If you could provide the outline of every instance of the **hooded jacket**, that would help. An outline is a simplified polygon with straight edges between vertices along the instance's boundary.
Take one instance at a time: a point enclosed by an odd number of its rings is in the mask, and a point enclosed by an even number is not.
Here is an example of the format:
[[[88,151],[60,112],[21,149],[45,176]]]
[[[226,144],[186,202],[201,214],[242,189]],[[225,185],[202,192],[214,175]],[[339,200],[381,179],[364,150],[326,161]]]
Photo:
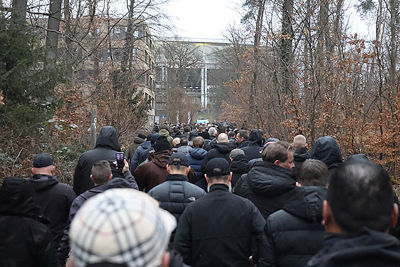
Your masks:
[[[230,170],[232,173],[232,177],[231,184],[232,182],[232,187],[234,187],[239,179],[242,175],[248,172],[248,160],[246,156],[244,155],[237,155],[232,161],[230,165]]]
[[[394,237],[386,233],[374,231],[364,227],[361,232],[355,235],[335,234],[331,234],[329,233],[325,235],[324,244],[323,248],[315,255],[310,260],[306,266],[311,267],[332,267],[336,266],[357,267],[371,267],[380,266],[391,267],[400,266],[400,242]]]
[[[161,136],[163,136],[167,137],[168,142],[172,145],[173,138],[171,137],[169,131],[165,129],[161,129],[159,132],[160,137]]]
[[[237,147],[233,144],[229,143],[216,143],[214,147],[207,154],[202,163],[201,169],[200,171],[205,174],[206,166],[208,162],[208,161],[214,158],[223,158],[230,162],[229,153]]]
[[[266,231],[268,240],[267,253],[267,259],[270,266],[286,266],[288,267],[305,266],[309,259],[321,249],[323,245],[324,228],[321,223],[322,217],[322,209],[323,201],[326,197],[326,189],[322,187],[306,186],[304,187],[296,187],[291,193],[282,209],[270,215],[267,220]]]
[[[124,178],[115,177],[108,181],[107,183],[93,187],[80,195],[74,200],[69,211],[68,222],[64,229],[62,238],[59,245],[57,249],[57,255],[59,263],[63,266],[66,262],[70,251],[69,240],[69,235],[70,225],[75,215],[78,211],[88,199],[96,195],[104,192],[109,189],[116,188],[128,188],[139,189],[136,182],[130,171],[124,172]]]
[[[188,154],[187,155],[189,162],[190,167],[194,170],[198,180],[203,179],[204,179],[204,175],[201,171],[201,167],[203,160],[207,154],[207,152],[205,149],[201,148],[194,148],[190,149]]]
[[[90,178],[90,174],[93,163],[102,160],[115,161],[117,152],[120,152],[120,142],[119,144],[117,133],[114,127],[110,126],[104,126],[101,130],[99,135],[97,139],[95,149],[87,151],[81,155],[76,166],[73,181],[73,188],[76,194],[78,195],[93,187],[94,185],[93,181]]]
[[[57,261],[55,248],[52,242],[52,235],[48,227],[37,220],[41,211],[36,207],[32,196],[34,191],[30,182],[21,178],[11,177],[5,179],[0,191],[0,266],[15,267],[52,267],[57,266]]]
[[[311,158],[314,159],[320,160],[325,163],[328,167],[329,172],[332,173],[332,171],[342,163],[342,157],[341,152],[338,146],[336,141],[333,137],[329,136],[324,136],[326,137],[320,137],[314,144],[312,149]]]
[[[252,130],[249,136],[249,141],[247,146],[241,148],[244,152],[249,161],[257,158],[261,158],[263,149],[262,143],[263,139],[261,131],[254,129],[256,130]]]
[[[167,174],[166,166],[168,163],[169,158],[173,153],[169,150],[164,150],[159,152],[155,152],[149,156],[150,161],[138,167],[134,172],[134,176],[137,182],[138,186],[141,191],[147,192],[154,187],[164,182],[168,173]]]
[[[41,210],[41,212],[48,221],[49,223],[49,227],[53,236],[54,243],[57,247],[61,239],[65,227],[68,222],[68,216],[71,205],[76,196],[71,187],[63,183],[59,183],[57,177],[43,174],[38,174],[31,177],[30,181],[33,186],[34,190],[33,198],[36,204]]]
[[[297,176],[298,172],[302,164],[305,160],[310,159],[310,155],[306,147],[301,147],[294,152],[294,158],[293,162],[295,166],[294,167],[294,172],[297,178]]]
[[[284,204],[290,193],[295,187],[296,182],[292,171],[276,165],[270,162],[262,161],[256,161],[248,173],[241,176],[234,189],[234,193],[251,200],[258,208],[265,219],[267,219],[269,215],[278,210],[283,208]]]
[[[151,141],[145,141],[137,148],[133,156],[130,164],[130,168],[131,172],[134,172],[138,166],[148,158],[149,152],[150,152],[152,148]]]
[[[140,145],[140,143],[141,145],[144,141],[145,140],[139,137],[135,137],[132,144],[126,149],[125,154],[126,157],[128,162],[130,163],[131,162],[135,152]]]

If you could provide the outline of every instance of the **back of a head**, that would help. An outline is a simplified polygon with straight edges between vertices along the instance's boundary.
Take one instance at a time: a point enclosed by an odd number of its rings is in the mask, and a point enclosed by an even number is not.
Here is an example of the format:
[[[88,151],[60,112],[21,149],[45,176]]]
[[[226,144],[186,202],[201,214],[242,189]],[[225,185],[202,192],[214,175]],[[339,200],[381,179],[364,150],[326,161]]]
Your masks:
[[[220,143],[228,143],[229,141],[228,135],[226,133],[222,133],[218,135],[217,142]]]
[[[188,139],[186,137],[182,137],[180,141],[181,146],[188,146]]]
[[[254,129],[250,132],[249,137],[249,139],[248,139],[250,142],[258,144],[260,146],[262,146],[263,136],[262,132],[258,129]]]
[[[294,151],[295,150],[296,150],[300,148],[305,147],[306,143],[306,139],[304,135],[296,135],[293,140],[292,146]]]
[[[158,207],[158,203],[152,198],[145,193],[132,189],[109,189],[103,193],[95,196],[86,201],[83,206],[78,212],[71,223],[70,236],[71,245],[75,266],[79,267],[103,263],[118,264],[129,266],[161,266],[161,262],[162,256],[167,247],[171,233],[176,225],[175,219],[172,215]]]
[[[364,162],[366,163],[345,163],[337,168],[330,179],[328,188],[327,199],[331,207],[336,222],[345,233],[357,233],[363,226],[373,230],[383,232],[389,229],[393,206],[394,194],[390,178],[384,169],[377,164]]]
[[[265,161],[273,163],[277,160],[281,162],[285,162],[288,158],[288,151],[293,151],[289,143],[283,141],[279,141],[270,144],[265,148],[262,154],[262,159]]]
[[[95,162],[92,167],[91,172],[91,174],[93,178],[94,183],[97,185],[101,185],[107,183],[108,179],[109,180],[111,172],[111,168],[109,162],[105,160],[100,160],[102,161]]]
[[[191,127],[189,126],[185,126],[184,128],[184,132],[189,133],[191,131]]]
[[[230,172],[230,165],[228,161],[226,159],[222,158],[213,158],[207,162],[206,169],[206,174],[209,179],[214,180],[227,180],[229,176]]]
[[[193,147],[196,148],[202,148],[204,144],[204,140],[203,137],[199,136],[197,138],[196,136],[193,140]]]
[[[154,147],[155,152],[160,152],[166,150],[171,150],[171,145],[168,140],[166,136],[159,136],[156,141]]]
[[[313,159],[308,159],[304,161],[299,169],[298,175],[298,179],[302,186],[326,186],[328,181],[328,174],[329,176],[328,168],[325,163],[321,161]]]
[[[217,132],[217,131],[214,127],[210,127],[208,131],[209,135],[212,136],[216,136]]]
[[[334,138],[330,136],[323,136],[325,137],[320,137],[314,144],[312,148],[311,158],[313,159],[317,159],[323,161],[328,167],[329,168],[331,164],[336,163],[341,163],[342,159],[341,152],[335,138]]]

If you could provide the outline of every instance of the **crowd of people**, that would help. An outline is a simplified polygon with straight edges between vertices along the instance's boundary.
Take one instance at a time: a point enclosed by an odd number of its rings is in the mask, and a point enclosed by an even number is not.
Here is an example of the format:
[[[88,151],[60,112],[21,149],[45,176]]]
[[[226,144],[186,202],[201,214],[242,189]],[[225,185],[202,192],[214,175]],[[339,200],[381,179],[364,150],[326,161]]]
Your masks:
[[[53,157],[45,152],[35,155],[32,161],[32,176],[28,179],[7,176],[0,189],[0,267],[51,266],[85,267],[196,266],[378,266],[400,266],[400,231],[398,201],[389,176],[383,167],[373,162],[364,154],[351,155],[344,160],[336,140],[330,136],[320,137],[309,151],[306,136],[298,135],[288,142],[265,136],[261,130],[236,129],[222,125],[157,125],[151,133],[139,133],[124,151],[125,158],[121,160],[116,157],[122,151],[117,132],[112,126],[102,127],[95,148],[82,154],[77,161],[73,179],[73,187],[59,182],[56,176]]]

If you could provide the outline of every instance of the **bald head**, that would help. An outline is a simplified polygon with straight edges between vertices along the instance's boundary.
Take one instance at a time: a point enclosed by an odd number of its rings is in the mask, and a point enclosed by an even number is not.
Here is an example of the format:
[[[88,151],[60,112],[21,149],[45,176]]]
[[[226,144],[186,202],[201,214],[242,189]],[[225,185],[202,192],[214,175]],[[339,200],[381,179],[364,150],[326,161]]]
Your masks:
[[[217,140],[218,143],[227,143],[229,142],[228,135],[226,133],[222,133],[218,135],[218,139]]]
[[[306,147],[307,144],[306,139],[304,135],[298,135],[294,137],[292,146],[294,150],[296,150],[303,147]]]

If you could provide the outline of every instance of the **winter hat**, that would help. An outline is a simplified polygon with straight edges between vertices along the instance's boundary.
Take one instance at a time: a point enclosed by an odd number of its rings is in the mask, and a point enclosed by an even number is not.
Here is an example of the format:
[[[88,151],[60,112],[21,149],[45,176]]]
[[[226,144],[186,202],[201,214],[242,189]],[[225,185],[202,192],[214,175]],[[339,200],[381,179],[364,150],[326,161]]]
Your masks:
[[[71,247],[76,267],[82,267],[98,263],[121,264],[130,267],[151,267],[160,266],[163,253],[166,249],[169,241],[170,235],[176,226],[176,221],[174,217],[167,212],[158,207],[158,202],[146,194],[142,192],[132,189],[109,189],[103,193],[96,195],[85,202],[72,221],[70,232]]]
[[[186,155],[186,154],[179,152],[178,152],[171,155],[168,161],[168,165],[177,165],[178,167],[180,166],[184,166],[188,167],[189,165],[189,160]]]
[[[244,151],[241,149],[238,148],[234,149],[230,152],[229,157],[233,159],[237,158],[236,157],[236,156],[241,155],[245,155]]]
[[[166,136],[159,136],[155,142],[154,147],[155,152],[159,152],[165,150],[171,150],[171,145],[168,140]]]
[[[206,173],[208,177],[222,176],[225,175],[230,174],[230,168],[229,164],[227,160],[223,158],[214,158],[207,162],[206,169]]]
[[[53,165],[53,160],[50,154],[46,153],[36,154],[33,160],[33,167],[36,168],[40,168],[47,167]]]

